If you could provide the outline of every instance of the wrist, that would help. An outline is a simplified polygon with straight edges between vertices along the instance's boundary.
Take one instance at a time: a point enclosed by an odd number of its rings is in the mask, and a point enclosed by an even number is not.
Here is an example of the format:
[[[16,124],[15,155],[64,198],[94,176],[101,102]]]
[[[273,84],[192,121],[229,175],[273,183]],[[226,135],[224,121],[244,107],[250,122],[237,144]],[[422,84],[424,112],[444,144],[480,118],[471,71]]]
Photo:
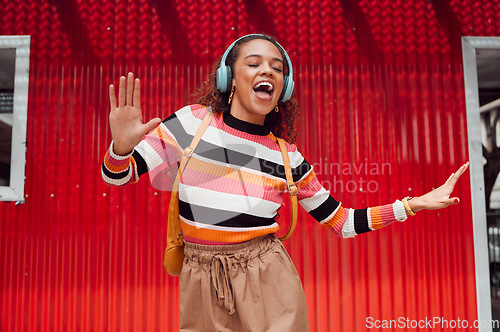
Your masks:
[[[116,155],[121,156],[128,156],[132,151],[133,150],[124,149],[114,148],[113,151]]]
[[[132,153],[133,149],[128,149],[128,148],[117,145],[115,141],[112,141],[111,146],[111,152],[115,155],[119,157],[123,157],[128,156]]]
[[[420,211],[424,209],[424,205],[421,197],[414,197],[410,200],[408,200],[408,204],[411,209],[415,212],[416,212]]]

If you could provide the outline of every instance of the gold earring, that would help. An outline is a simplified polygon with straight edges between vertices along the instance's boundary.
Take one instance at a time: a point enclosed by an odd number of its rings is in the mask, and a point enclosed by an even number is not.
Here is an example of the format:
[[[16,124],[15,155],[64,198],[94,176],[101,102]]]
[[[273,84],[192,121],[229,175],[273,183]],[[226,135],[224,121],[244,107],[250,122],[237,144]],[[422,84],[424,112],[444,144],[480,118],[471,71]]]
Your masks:
[[[276,111],[274,112],[279,112],[279,109],[277,104],[274,110]]]
[[[232,104],[231,103],[233,97],[234,89],[236,87],[232,86],[231,92],[229,97],[228,104]]]

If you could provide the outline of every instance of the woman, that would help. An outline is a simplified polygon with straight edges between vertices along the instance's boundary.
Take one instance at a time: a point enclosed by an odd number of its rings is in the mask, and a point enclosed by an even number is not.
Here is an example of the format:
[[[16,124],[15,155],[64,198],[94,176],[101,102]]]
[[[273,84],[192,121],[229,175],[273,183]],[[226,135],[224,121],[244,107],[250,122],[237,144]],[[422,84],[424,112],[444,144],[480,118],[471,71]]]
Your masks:
[[[287,139],[291,144],[295,141],[295,121],[298,109],[293,87],[293,69],[285,50],[272,38],[266,35],[249,35],[239,39],[230,46],[221,60],[221,66],[227,65],[227,73],[220,69],[213,74],[206,93],[199,99],[199,103],[212,108],[215,115],[183,172],[179,193],[179,207],[182,231],[186,242],[185,253],[186,257],[180,278],[180,331],[308,331],[305,297],[298,274],[280,241],[273,235],[279,228],[274,219],[283,200],[286,182],[281,153],[273,135]],[[165,164],[175,176],[179,155],[189,145],[208,109],[199,105],[186,106],[163,121],[157,118],[143,125],[140,107],[140,81],[130,73],[127,78],[120,77],[118,106],[114,86],[110,86],[110,124],[113,140],[104,160],[102,174],[107,183],[118,185],[136,182],[142,174],[149,172],[154,185],[165,182],[154,180],[164,174]],[[469,163],[464,164],[440,187],[420,197],[406,198],[387,205],[364,209],[349,209],[342,206],[320,184],[311,166],[292,144],[287,145],[294,181],[298,189],[298,199],[304,209],[338,237],[348,237],[381,228],[396,221],[402,221],[422,209],[440,209],[459,202],[458,198],[449,197],[457,181],[467,168]]]

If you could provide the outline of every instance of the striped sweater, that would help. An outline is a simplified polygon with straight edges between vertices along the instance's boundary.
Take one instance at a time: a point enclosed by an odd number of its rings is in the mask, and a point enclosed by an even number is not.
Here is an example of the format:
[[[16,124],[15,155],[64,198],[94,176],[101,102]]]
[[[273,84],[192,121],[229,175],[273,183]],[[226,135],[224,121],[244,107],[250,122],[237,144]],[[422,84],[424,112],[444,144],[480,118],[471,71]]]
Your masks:
[[[237,119],[229,113],[214,117],[195,150],[184,171],[179,186],[179,205],[181,228],[185,239],[190,242],[215,245],[237,243],[278,231],[279,227],[275,219],[284,199],[286,189],[286,178],[280,149],[273,139],[273,135],[268,128]],[[199,104],[184,107],[167,118],[148,134],[142,140],[129,155],[119,156],[113,153],[113,142],[107,152],[102,165],[102,177],[106,183],[118,186],[137,182],[142,174],[148,173],[153,186],[160,190],[169,190],[175,178],[182,151],[189,146],[207,111]],[[391,204],[363,209],[352,209],[344,207],[331,196],[329,191],[322,187],[311,166],[297,150],[296,146],[287,144],[293,178],[298,188],[298,201],[305,210],[322,225],[339,237],[346,238],[381,228],[398,220],[403,222],[407,216],[402,202],[398,200]]]

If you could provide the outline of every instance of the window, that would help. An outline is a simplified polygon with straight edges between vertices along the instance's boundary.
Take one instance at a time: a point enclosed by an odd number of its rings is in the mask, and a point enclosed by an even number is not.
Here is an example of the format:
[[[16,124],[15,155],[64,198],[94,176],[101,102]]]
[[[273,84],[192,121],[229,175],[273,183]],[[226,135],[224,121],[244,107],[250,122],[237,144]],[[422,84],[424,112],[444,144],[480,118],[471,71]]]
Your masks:
[[[28,99],[30,44],[30,36],[0,36],[0,201],[24,201],[25,164],[26,144],[27,104]]]
[[[494,228],[487,229],[487,221],[485,192],[483,147],[481,136],[481,121],[485,124],[488,119],[487,113],[481,120],[481,101],[485,104],[494,99],[498,98],[498,93],[491,87],[498,87],[500,81],[498,81],[497,54],[500,49],[500,37],[462,37],[462,43],[466,109],[467,115],[468,148],[470,161],[471,195],[473,231],[474,241],[475,271],[477,295],[478,321],[492,321],[492,304],[488,269],[494,262],[495,249],[498,245],[493,237],[499,231]],[[498,290],[498,281],[493,280],[499,276],[493,268],[490,272],[494,291]],[[489,117],[492,124],[496,114]],[[492,235],[488,240],[488,234]]]

